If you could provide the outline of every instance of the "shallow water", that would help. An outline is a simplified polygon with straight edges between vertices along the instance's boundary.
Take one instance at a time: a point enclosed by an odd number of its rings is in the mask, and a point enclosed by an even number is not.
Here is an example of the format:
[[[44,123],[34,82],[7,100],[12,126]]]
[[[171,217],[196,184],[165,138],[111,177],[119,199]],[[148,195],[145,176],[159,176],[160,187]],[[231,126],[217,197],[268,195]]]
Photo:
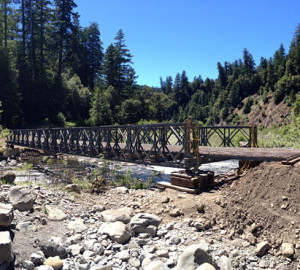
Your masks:
[[[67,160],[52,160],[46,163],[42,161],[33,161],[34,169],[27,171],[17,171],[16,183],[25,181],[50,183],[54,181],[58,181],[68,183],[70,183],[73,178],[83,178],[94,168],[103,166],[103,162],[98,159],[93,159],[89,160],[85,158],[81,159],[72,158]],[[182,170],[182,168],[178,168],[158,166],[150,166],[139,164],[119,162],[113,162],[109,161],[108,164],[111,169],[118,167],[118,173],[123,174],[130,170],[131,176],[139,179],[146,180],[152,176],[153,172],[156,172],[155,181],[170,181],[170,176],[171,172]],[[213,171],[217,174],[224,173],[234,170],[238,167],[238,160],[228,160],[226,161],[204,164],[199,167],[200,170]]]

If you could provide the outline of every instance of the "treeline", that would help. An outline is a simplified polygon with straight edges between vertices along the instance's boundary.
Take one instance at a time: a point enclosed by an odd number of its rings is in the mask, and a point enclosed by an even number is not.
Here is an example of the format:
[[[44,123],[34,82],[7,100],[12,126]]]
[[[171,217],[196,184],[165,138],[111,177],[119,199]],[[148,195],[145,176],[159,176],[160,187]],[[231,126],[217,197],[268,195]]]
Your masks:
[[[244,98],[257,93],[264,98],[272,91],[276,104],[284,100],[288,103],[293,103],[300,91],[300,24],[298,26],[288,52],[281,46],[271,59],[262,58],[257,67],[249,50],[244,49],[242,58],[231,63],[217,64],[219,74],[217,79],[202,79],[200,75],[190,82],[185,71],[175,76],[162,79],[160,89],[136,84],[137,76],[132,66],[132,56],[125,43],[125,37],[122,30],[118,31],[112,44],[103,49],[98,23],[92,23],[87,27],[80,27],[79,14],[75,12],[76,4],[73,0],[0,0],[0,98],[3,110],[1,122],[8,127],[47,125],[64,125],[66,121],[78,125],[99,125],[136,123],[140,121],[183,121],[190,117],[209,124],[222,122],[237,122],[237,117],[233,112],[235,108],[244,106],[244,113],[250,112],[252,99],[245,104],[241,103]]]

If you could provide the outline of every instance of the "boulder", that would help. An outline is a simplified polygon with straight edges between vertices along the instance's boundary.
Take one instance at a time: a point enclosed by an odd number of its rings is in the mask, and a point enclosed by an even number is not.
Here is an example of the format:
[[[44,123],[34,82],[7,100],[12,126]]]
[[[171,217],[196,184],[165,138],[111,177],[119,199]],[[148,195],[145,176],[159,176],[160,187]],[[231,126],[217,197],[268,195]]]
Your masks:
[[[16,174],[12,171],[4,171],[0,173],[0,181],[2,181],[7,184],[13,184],[16,177]]]
[[[179,257],[178,260],[177,265],[175,269],[178,270],[184,269],[187,270],[195,270],[197,266],[198,266],[205,263],[212,263],[212,258],[208,253],[208,245],[202,244],[197,244],[189,246],[185,249]]]
[[[0,232],[0,265],[5,262],[5,263],[9,263],[13,261],[14,259],[14,255],[12,251],[12,241],[10,235],[11,234],[7,231],[2,231],[4,232]]]
[[[106,210],[100,213],[99,215],[100,219],[104,222],[113,222],[120,221],[126,224],[130,222],[132,215],[133,217],[134,212],[132,208],[126,207],[122,207],[124,208]]]
[[[289,243],[282,243],[281,248],[281,252],[284,257],[293,257],[295,250],[294,252],[294,248],[293,244]]]
[[[13,210],[13,206],[9,204],[6,204],[0,203],[0,226],[8,227],[11,223],[14,217]]]
[[[137,213],[131,220],[129,224],[129,227],[132,235],[134,236],[141,233],[146,233],[150,234],[153,238],[156,234],[158,225],[160,224],[161,220],[159,217],[153,214],[141,213]]]
[[[59,269],[63,266],[63,262],[60,258],[54,257],[50,257],[44,261],[44,265],[54,267],[52,268],[56,270]]]
[[[36,195],[34,195],[31,189],[25,187],[17,186],[13,186],[15,187],[11,187],[10,192],[9,190],[8,198],[10,202],[13,206],[14,208],[19,210],[20,211],[27,211],[32,209],[33,207],[34,202],[36,198]]]
[[[109,236],[112,240],[117,242],[117,243],[121,244],[125,243],[130,237],[130,234],[127,229],[125,224],[119,221],[111,223],[112,222],[103,223],[100,227],[98,231],[98,233],[109,235]]]
[[[267,241],[263,241],[259,243],[258,243],[255,251],[257,256],[261,257],[262,256],[270,249],[270,246],[268,242]]]
[[[170,268],[169,268],[161,261],[153,261],[144,268],[146,270],[170,270]]]
[[[55,206],[47,205],[45,208],[47,215],[48,213],[48,217],[50,220],[57,221],[61,221],[67,218],[67,216],[63,211],[56,207]]]

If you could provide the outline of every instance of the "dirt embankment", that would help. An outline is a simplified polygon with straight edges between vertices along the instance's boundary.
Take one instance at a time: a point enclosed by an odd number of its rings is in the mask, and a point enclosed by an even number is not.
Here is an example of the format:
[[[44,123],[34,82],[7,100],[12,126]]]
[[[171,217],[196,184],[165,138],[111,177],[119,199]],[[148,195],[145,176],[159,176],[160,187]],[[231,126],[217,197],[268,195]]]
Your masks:
[[[244,177],[234,183],[225,191],[227,200],[225,208],[223,212],[223,216],[229,226],[240,232],[250,229],[260,237],[268,239],[273,243],[288,242],[295,244],[300,241],[300,165],[299,163],[294,166],[281,165],[280,163],[263,163],[257,167],[250,169]]]

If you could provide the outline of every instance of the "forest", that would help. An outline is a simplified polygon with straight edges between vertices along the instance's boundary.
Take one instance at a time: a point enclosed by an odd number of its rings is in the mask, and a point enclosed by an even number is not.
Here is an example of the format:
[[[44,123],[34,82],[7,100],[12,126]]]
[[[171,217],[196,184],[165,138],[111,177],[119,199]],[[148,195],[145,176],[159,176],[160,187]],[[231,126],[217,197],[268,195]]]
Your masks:
[[[282,44],[270,59],[262,57],[257,65],[247,48],[241,51],[241,58],[231,62],[217,63],[218,79],[203,79],[200,75],[190,80],[184,70],[173,77],[160,78],[160,87],[156,88],[145,85],[137,85],[137,75],[133,67],[133,56],[126,44],[125,34],[120,28],[112,42],[107,48],[103,48],[99,26],[95,21],[87,27],[81,27],[79,14],[75,12],[76,4],[74,0],[0,0],[0,99],[2,106],[1,124],[9,128],[40,126],[86,126],[142,123],[149,122],[184,121],[189,118],[195,119],[206,125],[223,123],[240,124],[240,116],[235,113],[236,107],[248,115],[254,102],[253,95],[259,96],[264,101],[270,93],[276,105],[283,102],[292,108],[294,115],[300,115],[300,23],[296,28],[287,51]]]

